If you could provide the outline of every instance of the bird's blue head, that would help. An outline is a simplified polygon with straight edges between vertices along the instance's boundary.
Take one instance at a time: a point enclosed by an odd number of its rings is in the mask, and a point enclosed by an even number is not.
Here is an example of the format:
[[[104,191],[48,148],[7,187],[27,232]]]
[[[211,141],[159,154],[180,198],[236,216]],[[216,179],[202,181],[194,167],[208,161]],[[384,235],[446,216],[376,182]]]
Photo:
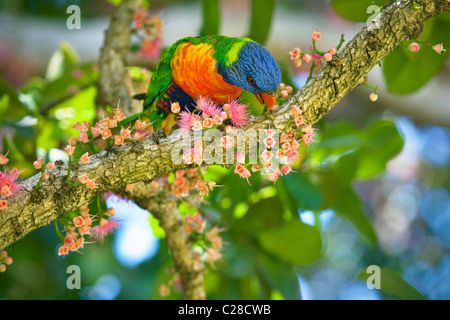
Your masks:
[[[230,52],[230,56],[237,55],[237,59],[233,59],[234,62],[222,66],[220,72],[224,80],[228,83],[255,94],[259,101],[269,107],[269,111],[273,106],[276,99],[276,91],[281,82],[281,71],[276,61],[269,51],[260,44],[252,41],[247,41],[240,49],[239,53]]]

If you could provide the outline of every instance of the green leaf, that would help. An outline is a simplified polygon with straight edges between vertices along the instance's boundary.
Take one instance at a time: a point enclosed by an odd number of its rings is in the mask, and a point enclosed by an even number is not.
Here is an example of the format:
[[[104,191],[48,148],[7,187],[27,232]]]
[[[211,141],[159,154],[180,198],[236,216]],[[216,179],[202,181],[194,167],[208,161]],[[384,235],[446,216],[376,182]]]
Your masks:
[[[295,173],[293,172],[288,175],[282,176],[284,184],[291,195],[297,202],[298,207],[302,208],[304,210],[313,210],[319,208],[323,202],[323,198],[320,189],[310,181],[308,177],[305,173],[301,172]]]
[[[373,19],[372,15],[376,14],[378,13],[369,7],[374,5],[379,7],[382,11],[382,7],[387,0],[332,0],[331,5],[335,12],[342,17],[346,19],[351,21],[358,22],[368,21],[369,19]]]
[[[220,20],[221,15],[220,14],[220,8],[218,0],[202,0],[203,24],[200,33],[201,36],[210,35],[214,35],[219,34]]]
[[[165,230],[160,226],[159,220],[152,215],[149,215],[149,222],[153,232],[154,236],[160,239],[164,239],[166,236]]]
[[[3,120],[3,115],[8,108],[10,103],[10,96],[7,94],[3,94],[0,98],[0,125],[1,123],[2,118]]]
[[[275,2],[274,0],[252,0],[251,8],[252,12],[250,23],[250,29],[249,38],[262,44],[265,44],[270,30],[273,13],[274,12]]]
[[[273,288],[276,288],[282,295],[285,299],[294,300],[299,298],[299,287],[297,278],[291,264],[283,261],[280,261],[259,251],[253,253],[255,268],[259,271],[259,275]]]
[[[377,120],[369,125],[365,133],[365,138],[367,142],[365,145],[364,152],[360,157],[356,173],[356,178],[364,179],[372,177],[384,171],[386,167],[386,163],[395,156],[403,149],[404,141],[395,124],[395,123],[389,120]]]
[[[65,41],[60,44],[59,48],[55,51],[50,59],[47,69],[45,78],[49,81],[53,81],[61,77],[62,74],[70,68],[73,68],[74,65],[79,62],[80,59],[78,55],[75,50],[68,42]]]
[[[426,298],[417,290],[406,281],[402,277],[400,274],[393,270],[385,268],[380,268],[380,290],[384,293],[388,294],[396,298],[404,300],[425,300]],[[374,275],[374,271],[368,272],[364,270],[359,274],[358,279],[363,280],[367,282],[368,278],[372,275]]]
[[[397,94],[407,94],[418,90],[437,74],[442,69],[445,60],[448,56],[448,52],[443,52],[439,55],[430,46],[440,43],[450,43],[450,21],[446,20],[449,14],[447,13],[432,19],[425,23],[423,32],[421,36],[418,40],[420,45],[420,51],[412,53],[407,47],[408,44],[417,41],[415,40],[408,41],[394,49],[393,52],[384,59],[382,65],[382,70],[389,92]]]
[[[305,224],[298,220],[292,220],[277,227],[268,229],[260,232],[257,236],[258,241],[262,247],[268,252],[286,261],[295,265],[303,265],[308,264],[320,257],[322,243],[320,234],[315,227]]]
[[[246,215],[242,218],[234,221],[236,228],[243,230],[248,233],[254,234],[260,231],[270,229],[283,223],[283,219],[282,210],[279,209],[283,207],[283,205],[278,197],[272,197],[263,199],[255,203],[250,205]]]
[[[333,208],[338,215],[350,221],[354,225],[361,235],[367,242],[372,248],[376,246],[377,242],[377,237],[375,231],[371,222],[368,217],[365,213],[360,199],[356,195],[354,191],[349,188],[342,190],[335,190],[338,194],[337,202]]]

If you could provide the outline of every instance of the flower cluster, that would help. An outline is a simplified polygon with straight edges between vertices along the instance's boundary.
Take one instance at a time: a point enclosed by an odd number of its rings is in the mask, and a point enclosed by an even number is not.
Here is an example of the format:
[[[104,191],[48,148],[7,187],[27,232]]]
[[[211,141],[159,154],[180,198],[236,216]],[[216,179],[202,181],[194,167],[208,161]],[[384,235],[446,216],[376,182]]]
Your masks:
[[[298,46],[287,53],[290,55],[291,60],[293,60],[296,67],[300,67],[303,62],[308,63],[312,61],[313,64],[311,68],[311,72],[310,77],[312,77],[312,73],[315,66],[322,66],[322,61],[330,62],[336,54],[340,47],[344,41],[342,36],[340,42],[337,47],[333,47],[326,52],[319,51],[316,47],[316,42],[320,40],[322,35],[318,30],[312,32],[312,46],[308,52],[303,52]]]
[[[144,58],[157,59],[161,53],[162,45],[162,22],[158,15],[149,15],[148,11],[144,10],[138,10],[133,17],[132,26],[132,31],[134,36],[139,40],[140,44],[136,46],[135,50],[139,50],[137,55]]]
[[[197,100],[196,107],[196,112],[182,111],[180,113],[180,108],[178,103],[174,102],[171,107],[172,112],[177,113],[179,112],[179,119],[177,123],[181,131],[187,134],[192,131],[198,131],[204,129],[216,128],[225,124],[226,123],[230,123],[228,125],[230,130],[237,130],[237,127],[243,127],[249,123],[249,113],[247,109],[248,105],[240,104],[238,100],[233,100],[223,105],[222,109],[210,99],[205,97],[201,97]]]
[[[39,188],[39,187],[43,180],[48,180],[50,177],[50,172],[54,170],[56,166],[54,162],[48,162],[45,166],[45,160],[42,158],[38,158],[37,160],[33,162],[33,168],[37,170],[40,170],[41,174],[41,175],[40,179],[35,187],[35,189]]]
[[[0,273],[2,273],[6,271],[7,267],[7,265],[11,265],[13,262],[13,258],[9,256],[8,255],[6,251],[0,251]]]
[[[21,185],[18,181],[20,170],[15,168],[9,171],[6,169],[6,165],[9,161],[7,155],[0,154],[0,165],[4,165],[4,170],[2,173],[0,170],[0,210],[5,209],[8,205],[8,201],[16,196],[23,189]]]
[[[89,207],[85,205],[80,208],[78,213],[72,213],[68,216],[57,220],[64,225],[64,231],[66,235],[64,237],[60,234],[59,230],[57,231],[61,238],[62,243],[58,249],[58,255],[63,257],[72,252],[80,252],[79,250],[84,248],[84,244],[89,242],[85,241],[89,238],[95,241],[102,241],[105,236],[113,232],[113,230],[119,227],[120,223],[114,219],[110,219],[110,217],[114,216],[116,212],[114,208],[108,208],[103,214],[97,215],[93,215],[89,214]]]

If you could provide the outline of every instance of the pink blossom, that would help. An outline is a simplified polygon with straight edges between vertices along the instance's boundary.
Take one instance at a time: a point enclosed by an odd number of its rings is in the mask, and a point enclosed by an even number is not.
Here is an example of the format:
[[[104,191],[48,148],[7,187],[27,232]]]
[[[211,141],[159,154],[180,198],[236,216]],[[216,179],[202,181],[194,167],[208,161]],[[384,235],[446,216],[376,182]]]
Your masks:
[[[171,112],[174,113],[179,113],[181,109],[179,103],[177,102],[173,102],[171,105]]]
[[[291,60],[296,60],[300,57],[301,53],[301,49],[297,47],[293,49],[289,52]]]
[[[274,138],[270,136],[269,136],[264,139],[264,144],[265,144],[267,148],[271,148],[275,145],[275,141],[276,142]]]
[[[265,161],[271,161],[272,157],[272,152],[268,150],[266,150],[261,153],[261,159],[263,159]]]
[[[239,100],[234,100],[229,103],[230,107],[230,109],[228,113],[228,115],[234,125],[238,127],[241,127],[246,125],[249,124],[249,114],[247,110],[248,105],[239,104]]]
[[[299,158],[299,154],[297,150],[290,150],[287,154],[287,160],[289,163],[293,163],[294,162]]]
[[[245,163],[245,157],[243,153],[237,153],[235,156],[237,162],[240,163]]]
[[[114,219],[109,219],[101,218],[100,221],[99,225],[92,227],[90,234],[90,235],[98,241],[103,241],[104,237],[111,233],[116,229],[120,227],[120,224],[118,220]]]
[[[311,54],[304,54],[303,56],[303,60],[307,63],[308,63],[310,62],[312,58]]]
[[[321,39],[321,32],[320,32],[316,30],[317,31],[313,31],[312,33],[312,37],[313,41],[317,41]]]
[[[83,132],[79,134],[78,137],[79,141],[83,143],[87,143],[89,140],[87,133]]]
[[[10,171],[8,171],[0,172],[0,190],[2,190],[4,186],[7,186],[12,194],[15,194],[21,190],[22,190],[22,186],[17,182],[15,181],[18,179],[19,173],[18,169],[14,169]]]
[[[416,52],[419,51],[420,47],[419,44],[415,43],[412,43],[408,45],[408,49],[412,52]]]
[[[188,111],[183,111],[179,113],[179,119],[177,123],[181,131],[186,135],[190,132],[191,128],[194,124],[194,122],[198,121],[196,116],[192,114]]]
[[[220,141],[223,147],[227,149],[231,148],[233,145],[231,140],[228,136],[224,136],[220,138]]]
[[[260,171],[260,168],[258,164],[253,164],[251,167],[252,172],[255,172]]]
[[[80,161],[81,162],[85,164],[89,163],[90,162],[92,161],[90,160],[88,152],[87,152],[81,156]]]
[[[292,171],[292,167],[289,165],[282,165],[282,166],[281,170],[284,175],[286,175]]]
[[[0,155],[0,165],[4,165],[8,163],[9,162],[9,158],[8,160],[5,155],[1,154]]]
[[[221,111],[218,107],[210,98],[204,97],[200,97],[197,101],[197,107],[202,113],[204,118],[211,117],[213,117],[220,114],[222,112]]]
[[[298,126],[302,125],[303,124],[304,124],[303,116],[302,116],[298,115],[300,116],[295,116],[294,119],[295,124]]]
[[[433,46],[432,45],[432,49],[439,54],[441,54],[442,51],[446,51],[443,47],[443,43],[439,43],[441,44],[437,44]]]
[[[221,116],[220,115],[216,115],[213,117],[213,121],[215,125],[221,125],[223,122],[223,120]]]
[[[207,118],[203,120],[203,127],[207,128],[211,128],[213,125],[213,120],[211,118]]]

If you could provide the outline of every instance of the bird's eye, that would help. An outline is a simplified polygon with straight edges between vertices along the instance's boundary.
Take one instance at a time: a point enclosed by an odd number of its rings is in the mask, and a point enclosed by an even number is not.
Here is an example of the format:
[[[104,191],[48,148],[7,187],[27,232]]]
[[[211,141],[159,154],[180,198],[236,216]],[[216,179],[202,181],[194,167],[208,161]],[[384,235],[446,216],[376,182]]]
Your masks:
[[[255,81],[252,77],[248,77],[248,81],[250,83],[248,84],[255,85]]]

